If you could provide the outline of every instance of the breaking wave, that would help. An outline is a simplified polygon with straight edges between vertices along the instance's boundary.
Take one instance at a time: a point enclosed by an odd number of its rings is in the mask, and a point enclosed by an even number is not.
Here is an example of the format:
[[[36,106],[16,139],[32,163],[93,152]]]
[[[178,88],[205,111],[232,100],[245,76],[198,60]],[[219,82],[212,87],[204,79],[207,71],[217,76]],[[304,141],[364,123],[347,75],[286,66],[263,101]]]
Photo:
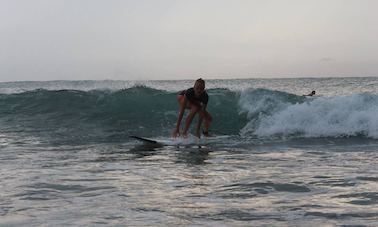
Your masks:
[[[176,98],[177,92],[171,92],[149,88],[144,86],[136,86],[131,88],[116,91],[94,90],[87,91],[73,90],[36,90],[15,94],[0,94],[0,117],[1,131],[30,133],[52,140],[81,141],[86,142],[123,140],[132,134],[156,137],[161,136],[168,136],[171,132],[177,119],[178,109]],[[265,89],[247,89],[241,92],[231,91],[227,89],[208,89],[210,99],[208,109],[214,120],[211,130],[216,134],[239,135],[243,137],[274,137],[278,136],[309,137],[342,137],[359,136],[377,139],[378,133],[378,95],[365,93],[333,97],[304,97],[284,92]]]

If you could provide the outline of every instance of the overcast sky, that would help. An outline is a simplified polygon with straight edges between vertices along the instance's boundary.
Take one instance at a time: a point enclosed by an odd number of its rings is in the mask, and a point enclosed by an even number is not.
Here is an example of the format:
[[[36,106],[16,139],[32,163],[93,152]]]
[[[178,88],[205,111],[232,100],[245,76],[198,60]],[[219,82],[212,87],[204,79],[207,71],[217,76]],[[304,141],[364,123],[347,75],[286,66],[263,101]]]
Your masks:
[[[295,77],[354,76],[378,76],[378,1],[374,0],[0,0],[0,81],[33,80],[111,79],[119,80],[152,79],[189,79],[201,76],[205,78]]]

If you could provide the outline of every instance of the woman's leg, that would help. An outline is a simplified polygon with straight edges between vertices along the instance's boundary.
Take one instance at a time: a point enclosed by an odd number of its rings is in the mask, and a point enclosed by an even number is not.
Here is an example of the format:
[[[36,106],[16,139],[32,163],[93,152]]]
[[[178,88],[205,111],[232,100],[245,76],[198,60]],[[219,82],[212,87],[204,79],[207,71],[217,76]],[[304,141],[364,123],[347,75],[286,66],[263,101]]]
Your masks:
[[[204,111],[200,114],[200,119],[198,119],[202,121],[203,118],[204,124],[203,132],[205,136],[208,136],[208,132],[210,127],[211,121],[212,123],[212,118],[210,114],[208,113],[210,112]]]
[[[197,112],[198,114],[199,108],[193,105],[190,107],[190,111],[186,119],[185,123],[185,127],[183,133],[185,135],[187,135],[187,132],[194,117]]]

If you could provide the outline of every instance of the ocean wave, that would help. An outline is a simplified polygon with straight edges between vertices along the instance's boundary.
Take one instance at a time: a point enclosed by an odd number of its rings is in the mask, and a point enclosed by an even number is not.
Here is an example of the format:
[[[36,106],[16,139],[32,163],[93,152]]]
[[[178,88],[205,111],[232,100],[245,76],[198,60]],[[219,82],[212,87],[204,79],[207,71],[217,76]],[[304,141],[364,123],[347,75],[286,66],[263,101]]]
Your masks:
[[[170,135],[176,122],[178,113],[177,92],[170,92],[151,88],[144,86],[135,86],[131,88],[116,91],[94,90],[89,91],[67,90],[45,90],[41,89],[15,94],[0,94],[0,123],[3,129],[33,133],[37,133],[44,136],[72,140],[93,140],[97,141],[118,139],[123,140],[130,134],[135,134],[147,136],[153,136]],[[214,130],[227,134],[237,134],[239,129],[243,124],[243,119],[238,113],[237,102],[238,94],[225,89],[209,89],[211,99],[209,110],[217,120],[213,125]]]
[[[344,137],[361,136],[371,138],[378,138],[378,96],[374,94],[369,94],[365,93],[336,97],[320,97],[301,103],[297,103],[283,107],[269,115],[262,116],[255,128],[246,127],[244,130],[263,137],[275,135],[281,135],[285,136],[294,135],[297,137]]]
[[[3,130],[31,133],[53,139],[60,138],[71,141],[98,141],[123,140],[132,134],[154,137],[170,134],[176,122],[178,113],[177,93],[143,86],[135,86],[130,88],[115,91],[105,90],[92,90],[88,91],[70,90],[45,90],[41,89],[15,94],[0,94],[0,122]],[[243,136],[264,137],[290,136],[295,137],[337,137],[360,136],[371,138],[378,138],[378,95],[367,93],[333,97],[305,97],[280,91],[265,89],[247,89],[241,92],[231,91],[227,89],[208,89],[210,99],[208,109],[214,119],[211,129],[216,134],[239,135]]]

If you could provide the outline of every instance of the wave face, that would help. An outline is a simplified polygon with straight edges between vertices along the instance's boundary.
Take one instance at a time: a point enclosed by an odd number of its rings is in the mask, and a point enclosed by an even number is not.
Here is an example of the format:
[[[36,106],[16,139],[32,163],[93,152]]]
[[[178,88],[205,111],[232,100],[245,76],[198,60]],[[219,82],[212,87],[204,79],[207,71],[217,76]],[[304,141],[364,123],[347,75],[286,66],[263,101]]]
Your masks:
[[[90,91],[64,90],[53,91],[47,90],[37,90],[16,94],[0,94],[0,120],[3,130],[10,132],[24,132],[36,134],[48,137],[52,140],[61,139],[80,141],[94,141],[123,140],[132,134],[147,136],[165,136],[170,134],[176,122],[178,113],[177,92],[169,92],[141,86],[137,86],[128,89],[115,91],[100,91],[96,90]],[[225,89],[213,89],[209,91],[211,98],[211,105],[209,109],[217,120],[213,123],[213,128],[228,134],[237,134],[239,129],[243,124],[243,118],[238,114],[237,101],[237,94]]]
[[[95,142],[102,141],[124,141],[129,135],[134,134],[151,137],[168,136],[175,125],[178,113],[178,106],[176,98],[177,92],[170,92],[142,86],[137,86],[127,89],[115,91],[93,90],[89,91],[67,90],[37,90],[14,94],[0,94],[0,123],[2,127],[1,131],[24,133],[41,136],[52,142],[57,141]],[[364,93],[345,96],[308,98],[284,92],[265,89],[249,89],[239,92],[226,89],[208,89],[210,100],[208,108],[214,119],[212,130],[215,134],[240,135],[244,137],[273,137],[282,136],[305,137],[338,137],[361,136],[371,138],[378,138],[378,95]]]

